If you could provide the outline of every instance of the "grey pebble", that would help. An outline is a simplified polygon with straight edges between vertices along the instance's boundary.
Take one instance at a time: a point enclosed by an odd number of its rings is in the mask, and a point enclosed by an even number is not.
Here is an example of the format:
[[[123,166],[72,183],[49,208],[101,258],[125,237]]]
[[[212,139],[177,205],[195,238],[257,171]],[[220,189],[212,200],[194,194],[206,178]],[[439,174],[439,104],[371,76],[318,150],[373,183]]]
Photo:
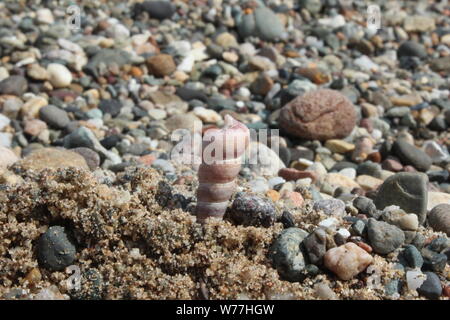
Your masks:
[[[59,271],[70,265],[75,261],[76,249],[73,243],[68,238],[65,228],[60,226],[52,226],[39,238],[38,245],[38,259],[40,264],[44,267],[53,271]]]

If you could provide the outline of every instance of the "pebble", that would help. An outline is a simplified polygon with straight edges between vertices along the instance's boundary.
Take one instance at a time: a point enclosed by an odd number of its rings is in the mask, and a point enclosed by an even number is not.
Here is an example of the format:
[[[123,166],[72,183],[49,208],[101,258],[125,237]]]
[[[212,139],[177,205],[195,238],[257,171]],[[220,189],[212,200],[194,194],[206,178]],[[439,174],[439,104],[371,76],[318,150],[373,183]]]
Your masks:
[[[68,87],[72,82],[73,77],[70,71],[64,65],[55,63],[50,63],[47,67],[48,76],[51,83],[55,88],[59,88]]]
[[[162,77],[167,76],[171,74],[176,70],[176,66],[172,56],[171,56],[167,54],[157,54],[147,59],[147,64],[151,73],[152,74],[158,77]]]
[[[248,184],[251,191],[255,193],[265,193],[270,189],[266,179],[263,177],[259,177],[249,181]]]
[[[175,12],[175,6],[171,2],[167,1],[161,1],[158,0],[154,1],[145,1],[141,3],[137,3],[134,8],[135,15],[140,13],[144,11],[148,13],[148,14],[152,19],[156,19],[160,20],[169,19],[172,17]]]
[[[357,246],[356,244],[350,242],[341,246],[331,249],[327,251],[324,257],[324,263],[326,267],[334,273],[342,280],[349,280],[353,278],[358,274],[367,268],[373,261],[373,257],[364,250]]]
[[[76,148],[69,150],[79,154],[85,159],[86,163],[90,169],[92,171],[93,171],[100,166],[100,164],[101,160],[99,154],[94,151],[88,148],[82,147],[78,147],[80,148]]]
[[[376,253],[383,254],[387,254],[393,251],[401,246],[405,241],[405,236],[402,230],[396,227],[385,222],[377,221],[370,217],[368,224],[368,236],[370,244]]]
[[[325,230],[321,228],[317,228],[303,240],[303,245],[306,251],[309,262],[315,265],[319,265],[319,266],[323,264],[323,257],[327,250],[327,240],[328,236]]]
[[[84,147],[92,149],[96,152],[101,156],[106,158],[114,164],[117,164],[121,162],[120,157],[114,153],[107,150],[102,146],[92,131],[87,128],[82,126],[72,132],[68,135],[63,138],[63,144],[65,148],[70,149],[80,147]]]
[[[279,119],[280,127],[288,133],[299,138],[315,140],[326,140],[343,138],[350,134],[356,123],[356,112],[351,102],[343,95],[340,92],[328,89],[321,89],[319,90],[310,91],[301,96],[297,97],[282,108]]]
[[[283,211],[283,212],[281,216],[280,221],[285,229],[293,227],[295,227],[295,224],[294,219],[292,215],[289,211]]]
[[[62,129],[66,127],[69,123],[70,119],[66,111],[59,108],[53,105],[49,105],[42,107],[39,111],[39,115],[40,119],[44,121],[45,123],[51,127],[58,129]]]
[[[407,267],[408,267],[412,268],[421,270],[424,261],[423,260],[421,253],[419,251],[415,246],[411,245],[406,245],[404,250],[402,251],[401,256],[405,261]]]
[[[430,167],[432,163],[431,159],[425,152],[418,148],[408,143],[403,140],[397,140],[393,145],[392,149],[395,154],[399,157],[403,164],[407,165],[411,165],[420,171],[427,171]]]
[[[418,289],[417,287],[417,292],[421,295],[422,295],[429,299],[437,299],[441,296],[442,292],[442,287],[439,278],[435,273],[431,272],[424,272],[424,275],[426,275],[426,279]]]
[[[252,172],[259,176],[266,176],[270,177],[277,176],[280,169],[285,168],[284,164],[275,151],[268,147],[264,144],[256,141],[251,141],[249,147],[248,152],[248,161],[246,161],[246,166],[248,166]]]
[[[419,270],[415,270],[411,271],[407,271],[406,274],[407,285],[409,290],[416,290],[423,284],[427,277],[426,275]]]
[[[357,177],[356,181],[364,190],[368,191],[375,190],[382,184],[383,184],[383,180],[375,178],[371,176],[367,175],[361,175]]]
[[[399,47],[397,51],[397,53],[398,57],[411,56],[422,58],[426,58],[427,54],[425,47],[421,44],[414,41],[404,41]]]
[[[450,204],[450,195],[449,193],[441,192],[429,191],[428,194],[427,210],[431,210],[436,206],[440,204]]]
[[[450,155],[448,151],[442,146],[436,142],[435,141],[427,140],[423,145],[423,149],[426,154],[432,159],[433,163],[439,163],[444,161],[448,159],[450,159]]]
[[[409,213],[414,213],[418,216],[420,224],[423,224],[426,218],[428,198],[427,183],[427,176],[421,173],[414,173],[400,172],[386,179],[380,187],[376,196],[374,202],[378,209],[382,210],[386,207],[392,205],[398,206],[406,212]]]
[[[295,181],[301,179],[309,178],[314,182],[318,180],[317,174],[315,172],[311,171],[302,171],[290,168],[283,168],[278,171],[278,175],[283,178],[287,181]]]
[[[58,226],[52,226],[43,234],[39,238],[37,246],[38,258],[39,262],[43,267],[53,271],[59,271],[70,265],[75,261],[76,255],[76,249],[71,240],[70,240],[64,227]]]
[[[450,204],[446,204],[444,203],[436,206],[431,210],[428,216],[428,222],[431,227],[436,231],[440,231],[446,233],[450,238]]]
[[[48,168],[65,168],[72,167],[84,169],[88,170],[89,168],[84,158],[80,155],[72,151],[61,148],[40,148],[32,152],[19,162],[21,166],[25,169],[30,170],[40,170]]]
[[[303,271],[306,265],[304,257],[301,251],[300,246],[303,241],[308,235],[307,231],[293,227],[283,230],[274,242],[270,248],[269,255],[272,260],[274,268],[276,268],[281,277],[286,280],[293,282],[301,281],[306,277]]]
[[[366,215],[370,217],[374,217],[376,219],[382,214],[378,212],[378,211],[373,201],[373,200],[363,196],[362,196],[355,198],[353,201],[353,206],[358,209],[359,213],[365,214]]]
[[[338,300],[338,299],[335,293],[326,283],[322,282],[318,283],[317,283],[314,285],[314,289],[316,294],[320,299],[327,300]]]
[[[284,28],[280,20],[276,14],[269,8],[265,7],[259,7],[252,13],[244,15],[238,27],[239,34],[244,38],[251,36],[257,36],[264,40],[269,41],[274,41],[282,37],[284,32]],[[269,24],[266,22],[268,21],[272,22]]]
[[[31,135],[29,136],[37,137],[48,128],[46,123],[38,119],[34,119],[30,120],[26,120],[24,126],[24,133]]]
[[[423,267],[425,270],[429,270],[435,272],[443,272],[446,266],[447,260],[447,256],[444,254],[438,253],[433,251],[426,247],[427,248],[422,248],[421,253],[423,257],[424,261]]]
[[[404,27],[405,31],[409,32],[414,31],[424,32],[433,31],[436,27],[434,18],[432,17],[420,15],[416,15],[412,16],[407,16],[405,19],[404,23]]]
[[[0,146],[0,170],[1,168],[5,168],[8,166],[13,164],[17,161],[19,160],[19,159],[15,153],[10,149],[3,146]]]
[[[353,180],[352,179],[338,173],[327,173],[323,182],[328,184],[334,188],[341,187],[348,189],[358,188],[360,187],[358,183],[357,183]]]
[[[383,219],[387,222],[396,226],[403,230],[414,231],[418,229],[419,225],[418,216],[414,214],[407,214],[402,210],[394,206],[385,208],[383,212]]]
[[[120,112],[122,107],[122,103],[119,100],[115,99],[103,99],[105,100],[101,100],[98,106],[99,110],[104,114],[109,114],[113,117],[116,117]]]
[[[351,143],[349,143],[343,140],[337,139],[331,139],[326,141],[325,146],[327,148],[334,153],[341,153],[341,154],[349,152],[354,150],[355,149],[355,145]]]
[[[28,83],[26,79],[22,76],[17,75],[13,75],[1,81],[0,82],[0,94],[10,95],[21,96],[27,91],[28,87]]]
[[[338,217],[340,216],[344,216],[345,214],[345,204],[342,200],[336,199],[327,199],[323,200],[320,200],[315,202],[312,208],[316,211],[322,211],[324,214]]]
[[[254,195],[245,194],[237,196],[233,202],[229,212],[229,216],[235,223],[246,226],[257,226],[270,227],[276,221],[277,215],[275,207],[271,201]]]

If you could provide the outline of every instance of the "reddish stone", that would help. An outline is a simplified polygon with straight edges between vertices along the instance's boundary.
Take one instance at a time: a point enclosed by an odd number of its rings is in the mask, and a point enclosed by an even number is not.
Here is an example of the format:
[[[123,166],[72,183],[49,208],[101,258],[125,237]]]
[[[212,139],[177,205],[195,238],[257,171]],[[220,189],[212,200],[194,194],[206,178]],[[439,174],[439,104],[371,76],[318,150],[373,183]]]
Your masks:
[[[398,172],[402,170],[403,169],[403,165],[399,162],[393,159],[385,159],[382,164],[382,168],[389,171]]]
[[[349,135],[355,126],[356,122],[356,114],[354,106],[344,95],[337,91],[328,89],[319,89],[307,93],[294,99],[282,108],[279,117],[279,126],[288,133],[299,138],[322,141],[332,139],[340,139]]]
[[[368,155],[367,159],[372,161],[376,163],[380,163],[382,159],[380,152],[373,152]]]
[[[450,297],[450,286],[446,285],[448,286],[444,286],[443,291],[443,295],[447,297]]]
[[[283,168],[279,170],[278,175],[288,181],[295,181],[299,179],[310,178],[311,178],[313,183],[315,183],[316,182],[318,177],[316,173],[311,171],[301,171],[296,169],[290,168]]]
[[[282,194],[282,198],[286,200],[291,201],[294,206],[297,207],[301,207],[303,204],[304,200],[301,194],[297,192],[289,191],[284,191]]]
[[[356,244],[361,248],[365,250],[366,252],[371,253],[372,251],[372,247],[369,245],[363,242],[357,242]]]

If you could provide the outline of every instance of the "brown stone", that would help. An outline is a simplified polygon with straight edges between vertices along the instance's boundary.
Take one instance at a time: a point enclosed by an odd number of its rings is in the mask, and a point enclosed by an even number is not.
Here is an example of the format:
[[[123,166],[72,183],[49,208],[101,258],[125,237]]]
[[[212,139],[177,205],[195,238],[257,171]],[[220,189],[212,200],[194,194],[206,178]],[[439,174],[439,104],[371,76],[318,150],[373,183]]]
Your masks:
[[[61,148],[41,148],[34,151],[18,163],[25,169],[37,170],[41,170],[51,168],[61,168],[74,167],[89,170],[89,168],[84,158],[79,154],[75,152]]]
[[[325,71],[318,68],[299,68],[298,71],[299,74],[307,78],[311,81],[316,84],[324,84],[330,81],[331,80],[331,76],[326,72]]]
[[[319,89],[297,97],[282,108],[279,119],[279,126],[288,133],[297,137],[305,139],[317,140],[340,139],[345,137],[351,133],[356,123],[356,112],[351,102],[343,95],[338,91],[327,89]]]
[[[166,54],[157,54],[147,59],[147,64],[149,68],[150,73],[158,77],[163,77],[171,74],[175,71],[176,67],[176,66],[173,59],[170,55]]]
[[[316,173],[312,171],[301,171],[296,169],[290,168],[283,168],[279,170],[278,175],[288,181],[293,181],[306,178],[311,178],[313,183],[317,182],[318,177]]]
[[[252,84],[250,88],[253,93],[259,95],[265,96],[271,89],[273,85],[273,81],[267,74],[263,73],[261,73],[258,77]]]

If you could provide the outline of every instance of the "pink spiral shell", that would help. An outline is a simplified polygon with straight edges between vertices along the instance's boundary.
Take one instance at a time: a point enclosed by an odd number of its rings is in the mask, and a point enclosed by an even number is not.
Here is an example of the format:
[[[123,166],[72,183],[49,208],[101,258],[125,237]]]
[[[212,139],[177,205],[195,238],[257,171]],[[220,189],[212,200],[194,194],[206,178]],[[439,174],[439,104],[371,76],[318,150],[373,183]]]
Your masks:
[[[235,179],[239,172],[241,167],[241,157],[245,151],[249,143],[250,137],[248,128],[243,124],[226,114],[224,128],[220,129],[211,129],[205,132],[203,143],[202,163],[199,168],[198,174],[199,182],[199,187],[197,191],[197,206],[195,211],[199,222],[204,222],[208,217],[222,218],[228,205],[228,202],[236,187]]]

